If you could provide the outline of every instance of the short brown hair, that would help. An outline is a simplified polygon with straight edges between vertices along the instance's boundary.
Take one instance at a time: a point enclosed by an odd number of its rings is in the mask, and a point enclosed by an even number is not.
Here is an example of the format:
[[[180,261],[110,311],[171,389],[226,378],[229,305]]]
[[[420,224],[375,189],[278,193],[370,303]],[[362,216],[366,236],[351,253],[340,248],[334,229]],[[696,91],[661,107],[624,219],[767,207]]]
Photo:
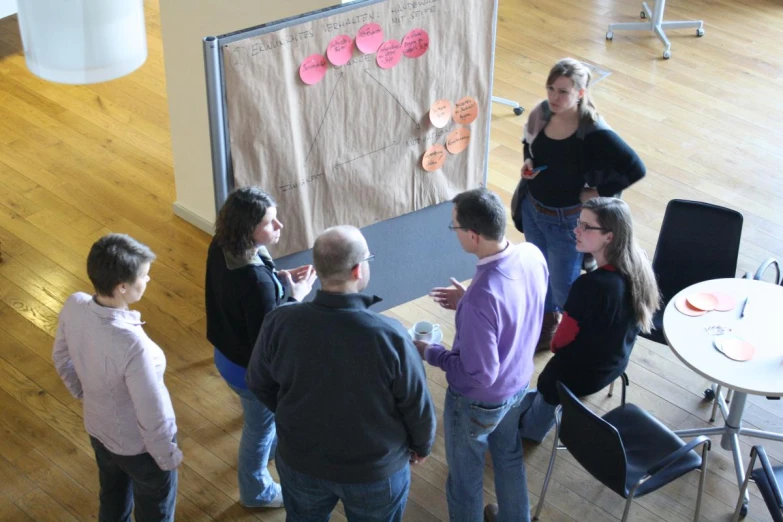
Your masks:
[[[88,276],[98,294],[104,296],[112,296],[116,287],[122,283],[132,283],[139,277],[141,266],[145,263],[150,263],[157,257],[147,246],[127,235],[114,233],[104,236],[93,244],[87,258],[87,270]]]
[[[452,201],[456,208],[456,218],[460,226],[472,231],[490,240],[498,241],[504,237],[506,225],[506,213],[502,202],[498,196],[486,188],[482,187],[461,193],[454,197]]]

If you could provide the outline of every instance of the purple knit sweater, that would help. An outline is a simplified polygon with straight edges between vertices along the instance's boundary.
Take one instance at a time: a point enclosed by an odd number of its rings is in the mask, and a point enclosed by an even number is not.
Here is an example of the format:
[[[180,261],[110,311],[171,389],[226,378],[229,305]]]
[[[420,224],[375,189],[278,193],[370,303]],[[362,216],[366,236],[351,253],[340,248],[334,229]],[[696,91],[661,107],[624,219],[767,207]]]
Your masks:
[[[429,363],[444,370],[450,387],[455,391],[471,399],[485,403],[501,403],[527,386],[533,373],[533,356],[540,331],[548,282],[548,271],[545,259],[537,247],[529,243],[510,245],[502,252],[479,261],[474,278],[458,305],[456,312],[456,335],[451,351],[436,343],[430,346],[424,356]]]

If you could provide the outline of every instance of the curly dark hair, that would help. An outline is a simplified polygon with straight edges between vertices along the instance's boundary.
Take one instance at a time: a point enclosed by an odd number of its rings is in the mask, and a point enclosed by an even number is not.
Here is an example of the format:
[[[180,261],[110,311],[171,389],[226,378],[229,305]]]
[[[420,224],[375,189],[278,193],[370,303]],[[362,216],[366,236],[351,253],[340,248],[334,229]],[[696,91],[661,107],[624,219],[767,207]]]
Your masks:
[[[226,252],[237,257],[249,257],[253,252],[255,246],[253,236],[255,227],[262,221],[268,209],[277,205],[269,194],[257,187],[240,187],[230,193],[219,213],[216,224],[215,242]]]

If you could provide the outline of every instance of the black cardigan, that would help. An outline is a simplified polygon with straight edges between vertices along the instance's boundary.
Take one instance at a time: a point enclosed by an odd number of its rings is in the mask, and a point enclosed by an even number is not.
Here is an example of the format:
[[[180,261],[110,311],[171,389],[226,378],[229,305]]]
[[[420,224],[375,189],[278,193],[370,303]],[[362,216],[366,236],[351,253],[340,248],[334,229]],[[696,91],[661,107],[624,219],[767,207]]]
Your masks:
[[[579,330],[573,341],[559,349],[549,361],[539,377],[537,387],[547,403],[555,405],[559,403],[555,382],[560,380],[579,397],[596,392],[609,385],[625,371],[640,328],[631,301],[630,289],[621,273],[601,267],[596,271],[584,274],[575,281],[570,290],[564,310],[570,318],[578,323]]]
[[[256,255],[252,260],[244,262],[233,260],[225,255],[222,249],[213,241],[208,250],[205,290],[205,297],[207,324],[207,338],[224,356],[236,364],[246,368],[248,364],[263,321],[266,315],[282,302],[293,299],[282,296],[274,272],[274,264],[271,259]]]
[[[646,167],[634,150],[600,118],[595,124],[580,124],[576,136],[584,141],[582,157],[577,160],[582,165],[586,186],[595,187],[601,196],[618,196],[621,192],[646,175]],[[527,191],[527,180],[522,177],[512,197],[511,208],[512,218],[517,229],[523,233],[521,205],[523,198]],[[524,159],[531,159],[530,144],[523,140]],[[541,107],[547,120],[552,116],[547,103],[542,101]]]

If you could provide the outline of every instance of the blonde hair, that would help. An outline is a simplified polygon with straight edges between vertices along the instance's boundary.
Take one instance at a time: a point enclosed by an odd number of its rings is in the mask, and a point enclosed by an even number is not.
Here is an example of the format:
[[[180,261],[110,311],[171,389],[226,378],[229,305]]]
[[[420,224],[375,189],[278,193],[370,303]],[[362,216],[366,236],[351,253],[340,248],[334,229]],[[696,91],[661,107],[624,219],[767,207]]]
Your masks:
[[[632,304],[640,329],[645,333],[649,333],[653,325],[653,316],[660,307],[661,301],[659,290],[651,264],[646,254],[635,240],[633,232],[633,222],[629,206],[620,198],[598,197],[586,201],[581,208],[593,212],[596,216],[599,226],[613,234],[612,240],[605,247],[604,254],[607,262],[615,267],[619,273],[623,275],[630,286]]]
[[[570,79],[577,90],[584,89],[584,93],[578,104],[579,117],[581,123],[596,123],[598,120],[598,112],[596,107],[589,92],[589,88],[592,77],[590,70],[583,63],[571,58],[563,58],[554,65],[550,71],[546,81],[546,87],[551,86],[558,78],[563,77]]]

